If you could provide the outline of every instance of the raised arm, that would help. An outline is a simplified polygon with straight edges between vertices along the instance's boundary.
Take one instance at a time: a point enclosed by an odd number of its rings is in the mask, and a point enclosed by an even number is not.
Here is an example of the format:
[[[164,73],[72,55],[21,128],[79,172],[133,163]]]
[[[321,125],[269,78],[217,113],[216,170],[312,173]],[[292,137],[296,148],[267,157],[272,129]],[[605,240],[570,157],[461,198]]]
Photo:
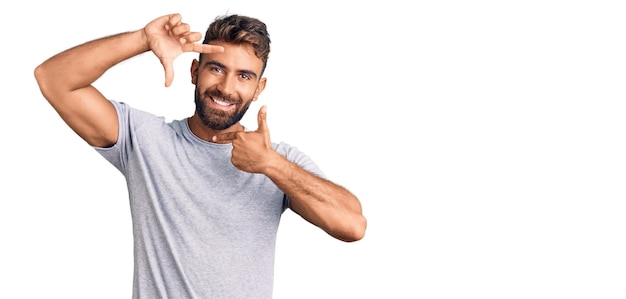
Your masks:
[[[82,138],[92,146],[105,147],[112,146],[117,141],[118,127],[117,115],[113,106],[92,84],[109,69],[122,61],[151,50],[160,59],[165,71],[165,85],[169,86],[173,79],[173,60],[182,53],[192,51],[206,53],[223,52],[223,47],[205,45],[195,43],[202,38],[200,33],[190,31],[188,24],[183,23],[180,14],[172,14],[157,18],[140,30],[123,33],[87,42],[64,51],[48,59],[35,69],[35,77],[43,95],[69,126]]]

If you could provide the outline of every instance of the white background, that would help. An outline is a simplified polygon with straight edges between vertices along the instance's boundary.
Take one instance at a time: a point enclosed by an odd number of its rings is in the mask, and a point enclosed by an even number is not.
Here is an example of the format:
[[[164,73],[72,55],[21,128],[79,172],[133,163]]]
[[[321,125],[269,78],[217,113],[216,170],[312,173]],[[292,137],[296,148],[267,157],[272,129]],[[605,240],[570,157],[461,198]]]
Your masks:
[[[254,128],[259,105],[268,105],[268,123],[273,141],[288,141],[314,158],[331,178],[354,192],[360,199],[369,222],[365,239],[355,243],[340,243],[288,211],[279,228],[274,298],[626,298],[626,89],[626,11],[618,1],[382,1],[349,5],[336,1],[293,2],[279,1],[59,1],[3,2],[0,80],[2,147],[0,202],[0,298],[130,298],[132,277],[132,239],[129,207],[123,177],[63,123],[39,92],[32,73],[36,66],[55,53],[91,39],[140,28],[160,15],[179,11],[194,30],[203,32],[215,16],[226,13],[248,14],[266,21],[273,43],[267,72],[268,86],[243,123]],[[164,76],[159,62],[149,52],[118,65],[94,84],[107,96],[171,119],[189,116],[194,111],[189,66],[195,55],[185,54],[177,60],[173,87],[163,88]]]

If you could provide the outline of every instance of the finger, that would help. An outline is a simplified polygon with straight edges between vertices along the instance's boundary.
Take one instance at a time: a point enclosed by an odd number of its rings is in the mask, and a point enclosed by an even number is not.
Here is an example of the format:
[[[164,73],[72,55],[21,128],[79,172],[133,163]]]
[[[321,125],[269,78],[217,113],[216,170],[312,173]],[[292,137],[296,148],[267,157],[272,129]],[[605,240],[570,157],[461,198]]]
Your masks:
[[[180,23],[180,24],[173,26],[170,31],[171,31],[172,34],[176,36],[183,36],[189,33],[190,31],[190,27],[188,24],[184,23]]]
[[[267,132],[269,131],[267,126],[266,115],[266,105],[263,105],[260,109],[258,115],[258,125],[257,132]]]
[[[173,60],[171,59],[165,58],[161,58],[161,64],[163,65],[165,73],[165,86],[168,87],[170,86],[173,80],[174,75],[173,66]]]
[[[186,51],[191,51],[199,53],[207,54],[216,53],[221,53],[225,50],[222,46],[203,44],[194,43],[190,44],[187,44],[191,46],[192,47]]]
[[[185,34],[184,33],[184,37],[187,43],[194,43],[200,41],[201,37],[202,39],[202,34],[199,32],[189,32]]]
[[[182,18],[181,14],[175,13],[173,14],[168,15],[168,19],[167,22],[166,27],[168,30],[176,26],[181,22]]]
[[[226,132],[228,133],[224,133],[213,136],[212,139],[213,142],[227,141],[231,141],[235,139],[236,139],[237,135],[238,132]]]

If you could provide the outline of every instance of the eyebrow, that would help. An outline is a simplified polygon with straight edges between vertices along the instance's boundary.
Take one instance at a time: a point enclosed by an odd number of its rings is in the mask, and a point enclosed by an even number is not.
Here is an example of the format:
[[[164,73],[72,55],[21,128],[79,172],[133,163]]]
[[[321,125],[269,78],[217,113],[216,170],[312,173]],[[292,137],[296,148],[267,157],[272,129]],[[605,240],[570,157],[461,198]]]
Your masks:
[[[226,66],[219,62],[214,60],[213,60],[205,62],[207,65],[211,65],[219,67],[219,68],[228,69]],[[258,77],[256,73],[250,70],[243,69],[238,71],[240,73],[246,74],[254,77]]]

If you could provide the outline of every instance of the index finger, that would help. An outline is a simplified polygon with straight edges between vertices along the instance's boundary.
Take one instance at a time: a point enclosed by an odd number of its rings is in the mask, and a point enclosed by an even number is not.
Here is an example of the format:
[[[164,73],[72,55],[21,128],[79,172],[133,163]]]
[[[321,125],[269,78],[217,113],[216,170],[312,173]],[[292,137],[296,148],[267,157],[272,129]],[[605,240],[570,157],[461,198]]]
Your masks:
[[[205,44],[193,43],[192,51],[195,52],[204,54],[219,53],[223,52],[224,48],[221,46]]]
[[[238,132],[228,132],[226,133],[218,134],[212,137],[212,141],[214,142],[227,141],[231,141],[235,139],[236,139],[237,135]]]

